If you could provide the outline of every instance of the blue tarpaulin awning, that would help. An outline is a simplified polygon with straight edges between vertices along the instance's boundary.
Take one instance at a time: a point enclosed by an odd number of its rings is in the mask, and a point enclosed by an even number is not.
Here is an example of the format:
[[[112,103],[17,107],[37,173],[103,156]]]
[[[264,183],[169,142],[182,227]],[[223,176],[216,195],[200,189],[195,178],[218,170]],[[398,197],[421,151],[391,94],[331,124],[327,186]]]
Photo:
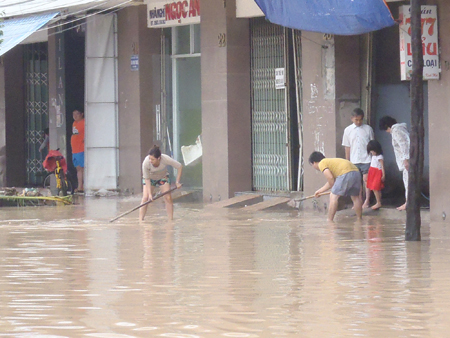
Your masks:
[[[5,19],[4,22],[0,23],[0,30],[3,31],[3,35],[0,38],[4,40],[0,43],[0,56],[4,54],[11,49],[31,35],[33,33],[45,25],[59,13],[45,13],[47,14],[36,15],[24,17],[15,18],[11,19]]]
[[[370,32],[394,25],[395,22],[389,9],[384,0],[255,0],[269,21],[276,24],[291,28],[308,31],[339,35],[356,35]]]

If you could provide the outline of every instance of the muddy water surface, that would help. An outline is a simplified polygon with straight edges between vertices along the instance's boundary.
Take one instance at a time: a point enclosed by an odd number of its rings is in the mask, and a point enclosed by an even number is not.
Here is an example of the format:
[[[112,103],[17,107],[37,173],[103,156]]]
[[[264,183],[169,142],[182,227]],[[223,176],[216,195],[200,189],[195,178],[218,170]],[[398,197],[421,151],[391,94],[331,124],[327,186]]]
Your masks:
[[[179,337],[184,338],[211,337],[448,337],[450,312],[450,229],[444,224],[423,224],[422,242],[404,242],[404,220],[390,218],[383,214],[365,217],[361,223],[355,223],[352,217],[338,217],[335,224],[326,223],[324,215],[293,211],[248,213],[242,210],[218,210],[197,205],[177,204],[174,223],[167,223],[162,204],[155,204],[149,210],[153,215],[139,225],[136,212],[109,224],[110,219],[140,203],[138,198],[121,199],[91,198],[69,207],[52,207],[0,208],[0,337]]]

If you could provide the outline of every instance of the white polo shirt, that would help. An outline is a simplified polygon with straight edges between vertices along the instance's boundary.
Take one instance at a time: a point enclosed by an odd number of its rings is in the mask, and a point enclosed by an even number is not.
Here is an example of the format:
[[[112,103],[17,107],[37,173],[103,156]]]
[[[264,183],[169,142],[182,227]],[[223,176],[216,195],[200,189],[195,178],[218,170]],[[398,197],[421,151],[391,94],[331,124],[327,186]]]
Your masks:
[[[367,145],[369,141],[374,139],[374,133],[372,127],[366,124],[363,124],[359,127],[353,124],[345,128],[343,136],[342,145],[350,148],[350,161],[355,164],[362,163],[371,163],[371,157],[367,150]]]

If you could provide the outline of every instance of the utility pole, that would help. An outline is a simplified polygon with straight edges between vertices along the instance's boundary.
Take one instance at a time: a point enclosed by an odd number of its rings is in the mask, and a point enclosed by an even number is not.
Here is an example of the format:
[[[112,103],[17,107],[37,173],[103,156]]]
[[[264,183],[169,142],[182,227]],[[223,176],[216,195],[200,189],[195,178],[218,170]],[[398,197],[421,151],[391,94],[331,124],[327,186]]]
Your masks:
[[[412,72],[410,85],[411,109],[410,157],[408,173],[409,175],[406,214],[406,221],[405,240],[410,241],[421,241],[420,229],[421,225],[420,206],[421,189],[422,181],[424,157],[424,123],[423,112],[424,108],[423,87],[423,62],[422,39],[421,12],[421,6],[422,0],[410,0],[411,20],[411,37],[412,59]]]

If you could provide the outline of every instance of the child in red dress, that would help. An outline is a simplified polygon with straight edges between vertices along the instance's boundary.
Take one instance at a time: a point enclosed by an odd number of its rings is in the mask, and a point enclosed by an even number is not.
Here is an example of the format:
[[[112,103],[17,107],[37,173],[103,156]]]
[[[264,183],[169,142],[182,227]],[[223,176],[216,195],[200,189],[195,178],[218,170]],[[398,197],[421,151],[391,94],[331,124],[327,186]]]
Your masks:
[[[382,148],[380,143],[375,140],[370,140],[367,146],[367,150],[372,156],[371,162],[368,174],[367,184],[367,188],[374,192],[376,199],[376,204],[371,207],[374,211],[381,207],[381,191],[384,187],[385,174],[384,163]]]

